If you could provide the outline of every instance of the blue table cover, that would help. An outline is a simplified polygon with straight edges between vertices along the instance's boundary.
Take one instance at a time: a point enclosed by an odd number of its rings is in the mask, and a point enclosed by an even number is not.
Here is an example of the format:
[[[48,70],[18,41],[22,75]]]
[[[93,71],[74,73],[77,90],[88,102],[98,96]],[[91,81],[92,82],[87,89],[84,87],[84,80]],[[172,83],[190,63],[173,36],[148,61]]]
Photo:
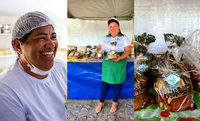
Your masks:
[[[68,99],[99,99],[100,97],[101,80],[102,66],[102,62],[68,62],[67,65],[67,95]],[[127,62],[127,70],[127,77],[125,82],[121,84],[121,92],[119,98],[120,99],[134,98],[134,62]],[[113,92],[112,85],[110,85],[108,92],[106,96],[106,99],[112,99],[113,97]]]

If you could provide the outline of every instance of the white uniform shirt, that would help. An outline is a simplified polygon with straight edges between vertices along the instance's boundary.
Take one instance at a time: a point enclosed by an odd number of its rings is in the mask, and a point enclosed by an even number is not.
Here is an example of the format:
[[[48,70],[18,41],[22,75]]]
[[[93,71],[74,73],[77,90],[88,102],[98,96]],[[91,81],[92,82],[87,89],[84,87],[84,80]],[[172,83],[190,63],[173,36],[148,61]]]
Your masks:
[[[64,104],[66,101],[64,96],[67,95],[67,71],[65,63],[57,60],[54,61],[54,68],[48,75],[45,79],[38,79],[28,74],[23,68],[17,59],[15,63],[0,74],[0,120],[5,121],[67,121],[67,111]]]
[[[101,44],[103,50],[107,52],[111,50],[112,50],[112,46],[109,44],[112,42],[117,42],[117,44],[114,48],[115,51],[120,52],[124,52],[125,50],[124,48],[130,45],[131,45],[131,44],[128,38],[126,37],[128,36],[123,35],[125,36],[118,35],[117,37],[113,38],[110,36],[106,37],[108,36],[104,36],[100,43],[100,46]]]

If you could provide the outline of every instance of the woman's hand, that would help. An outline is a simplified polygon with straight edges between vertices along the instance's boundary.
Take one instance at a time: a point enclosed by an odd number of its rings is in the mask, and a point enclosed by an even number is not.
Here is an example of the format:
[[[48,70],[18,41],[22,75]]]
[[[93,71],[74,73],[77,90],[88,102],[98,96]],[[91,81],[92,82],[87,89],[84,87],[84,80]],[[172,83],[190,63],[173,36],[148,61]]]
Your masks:
[[[117,62],[123,59],[121,57],[120,55],[116,55],[119,56],[115,59],[110,59],[113,61]]]

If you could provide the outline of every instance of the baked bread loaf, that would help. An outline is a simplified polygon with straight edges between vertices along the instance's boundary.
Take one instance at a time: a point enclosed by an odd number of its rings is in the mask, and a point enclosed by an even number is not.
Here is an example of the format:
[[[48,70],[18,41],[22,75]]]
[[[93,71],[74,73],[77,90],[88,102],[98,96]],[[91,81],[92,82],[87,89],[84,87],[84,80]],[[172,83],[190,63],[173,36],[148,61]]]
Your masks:
[[[4,50],[1,50],[0,48],[0,56],[4,55]]]
[[[192,83],[189,77],[185,76],[187,73],[179,75],[181,76],[179,77],[178,74],[173,72],[170,72],[166,74],[165,77],[159,77],[154,84],[154,88],[156,91],[158,95],[157,99],[157,103],[160,108],[166,111],[170,111],[175,112],[181,111],[186,109],[189,108],[192,102],[192,92],[193,88]],[[179,80],[178,79],[178,78],[181,78]],[[177,78],[175,77],[176,75],[177,77]]]
[[[191,103],[192,95],[193,94],[188,94],[179,98],[175,99],[168,105],[167,104],[163,102],[163,99],[162,102],[159,100],[157,100],[157,103],[160,108],[164,110],[169,111],[175,112],[184,110],[188,108],[192,102]]]
[[[107,53],[107,58],[110,59],[114,59],[118,58],[118,54],[117,51],[112,50],[108,52]]]
[[[192,83],[194,90],[200,92],[200,74],[194,74],[192,73],[191,75]]]
[[[68,55],[68,59],[72,59],[75,53],[75,51],[73,51]]]
[[[96,54],[96,52],[92,52],[90,55],[91,60],[92,59],[96,59],[97,52]]]
[[[151,99],[149,91],[145,91],[145,92],[136,96],[134,96],[134,109],[135,111],[138,110],[145,108],[151,103]]]
[[[4,53],[6,54],[4,55],[12,55],[11,51],[9,50],[11,49],[5,49]]]
[[[192,83],[194,90],[200,92],[200,76],[199,72],[192,62],[189,62],[188,65],[188,69],[191,71],[192,70],[193,71],[197,71],[195,72],[191,72],[191,73],[191,77]]]
[[[136,73],[135,72],[134,80],[135,78],[134,85],[134,109],[135,111],[138,110],[145,108],[152,102],[152,97],[151,99],[150,94],[148,88],[148,79],[144,76],[140,75]]]
[[[80,52],[75,52],[72,59],[77,59],[81,56]]]

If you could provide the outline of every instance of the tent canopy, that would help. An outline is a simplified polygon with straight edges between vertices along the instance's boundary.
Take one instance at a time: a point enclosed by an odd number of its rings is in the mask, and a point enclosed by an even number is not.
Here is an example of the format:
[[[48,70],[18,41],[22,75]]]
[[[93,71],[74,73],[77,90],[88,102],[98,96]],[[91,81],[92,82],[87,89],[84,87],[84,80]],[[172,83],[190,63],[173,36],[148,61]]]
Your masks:
[[[74,18],[90,20],[107,20],[112,17],[116,16],[117,19],[122,20],[130,20],[133,18],[134,10],[134,0],[68,0],[68,18]]]

